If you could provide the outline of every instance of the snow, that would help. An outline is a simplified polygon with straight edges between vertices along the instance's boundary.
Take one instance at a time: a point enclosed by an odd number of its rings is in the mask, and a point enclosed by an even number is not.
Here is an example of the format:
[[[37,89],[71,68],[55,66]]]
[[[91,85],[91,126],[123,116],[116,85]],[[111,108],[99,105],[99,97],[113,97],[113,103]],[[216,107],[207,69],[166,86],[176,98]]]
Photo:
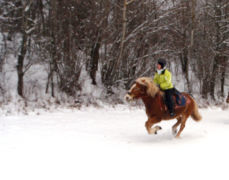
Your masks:
[[[27,5],[24,11],[26,12],[29,11],[30,7],[30,5]]]
[[[87,180],[98,179],[102,180],[133,179],[191,179],[216,179],[225,180],[229,178],[228,170],[229,154],[229,145],[228,141],[229,133],[229,110],[216,108],[201,109],[200,111],[203,117],[202,121],[197,123],[190,118],[187,123],[185,128],[179,139],[175,139],[172,134],[171,128],[175,121],[164,121],[159,124],[163,129],[156,135],[147,135],[144,125],[146,118],[144,108],[137,107],[129,107],[124,105],[113,108],[109,107],[100,108],[86,107],[80,110],[72,109],[60,109],[53,112],[34,112],[27,115],[13,115],[0,117],[0,179],[9,180],[21,179],[26,180],[48,180],[52,179],[81,180]]]

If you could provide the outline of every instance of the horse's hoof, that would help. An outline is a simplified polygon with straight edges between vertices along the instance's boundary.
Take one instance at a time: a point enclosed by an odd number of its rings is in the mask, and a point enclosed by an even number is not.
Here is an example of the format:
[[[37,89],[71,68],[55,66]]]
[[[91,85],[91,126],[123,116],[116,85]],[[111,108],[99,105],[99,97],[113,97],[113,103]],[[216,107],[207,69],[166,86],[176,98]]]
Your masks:
[[[172,130],[172,134],[175,136],[177,134],[177,130]]]
[[[175,138],[178,139],[180,138],[180,135],[176,135]]]
[[[163,129],[159,126],[157,126],[153,127],[153,128],[148,130],[148,133],[151,134],[157,134],[157,131]]]
[[[159,126],[155,126],[156,131],[157,130],[161,130],[162,128]]]
[[[162,128],[160,126],[156,126],[153,128],[160,129]]]
[[[156,135],[158,130],[159,130],[163,129],[159,126],[155,126],[155,133],[154,134]]]

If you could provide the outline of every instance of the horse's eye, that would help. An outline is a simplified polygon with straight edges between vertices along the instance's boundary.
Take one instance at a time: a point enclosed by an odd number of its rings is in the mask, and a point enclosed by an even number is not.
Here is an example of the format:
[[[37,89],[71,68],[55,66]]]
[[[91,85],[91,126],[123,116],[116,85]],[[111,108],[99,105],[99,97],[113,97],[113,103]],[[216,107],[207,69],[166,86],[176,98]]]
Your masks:
[[[140,90],[140,88],[138,87],[136,87],[135,90]]]

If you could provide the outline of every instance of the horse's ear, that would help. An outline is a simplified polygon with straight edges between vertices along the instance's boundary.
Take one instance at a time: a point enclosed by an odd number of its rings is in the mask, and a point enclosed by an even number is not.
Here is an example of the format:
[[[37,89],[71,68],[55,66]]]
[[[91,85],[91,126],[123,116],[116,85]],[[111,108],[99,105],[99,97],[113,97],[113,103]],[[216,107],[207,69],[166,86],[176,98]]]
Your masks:
[[[136,81],[136,85],[144,87],[147,87],[147,84],[145,80],[143,79],[139,81]]]
[[[136,79],[136,83],[135,81],[136,85],[145,86],[143,87],[148,87],[148,84],[146,79],[138,79],[137,81]]]
[[[141,80],[142,83],[141,84],[146,87],[147,87],[147,81],[144,79]]]

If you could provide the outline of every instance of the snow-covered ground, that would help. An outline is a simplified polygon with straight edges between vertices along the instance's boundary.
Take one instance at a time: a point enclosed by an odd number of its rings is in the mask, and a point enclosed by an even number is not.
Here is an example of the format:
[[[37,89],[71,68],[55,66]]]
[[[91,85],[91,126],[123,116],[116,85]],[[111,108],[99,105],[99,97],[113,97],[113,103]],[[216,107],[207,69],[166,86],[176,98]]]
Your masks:
[[[163,179],[176,179],[181,180],[208,179],[229,180],[229,110],[213,109],[201,109],[200,111],[203,117],[202,121],[197,123],[191,119],[188,120],[180,139],[175,139],[171,132],[171,128],[175,121],[164,121],[160,123],[162,130],[156,135],[147,135],[144,125],[146,118],[144,109],[138,108],[129,108],[124,106],[120,106],[115,108],[84,108],[80,110],[74,110],[64,109],[54,112],[36,113],[27,115],[11,116],[0,116],[0,180],[7,180],[89,180],[96,179],[100,180]]]

